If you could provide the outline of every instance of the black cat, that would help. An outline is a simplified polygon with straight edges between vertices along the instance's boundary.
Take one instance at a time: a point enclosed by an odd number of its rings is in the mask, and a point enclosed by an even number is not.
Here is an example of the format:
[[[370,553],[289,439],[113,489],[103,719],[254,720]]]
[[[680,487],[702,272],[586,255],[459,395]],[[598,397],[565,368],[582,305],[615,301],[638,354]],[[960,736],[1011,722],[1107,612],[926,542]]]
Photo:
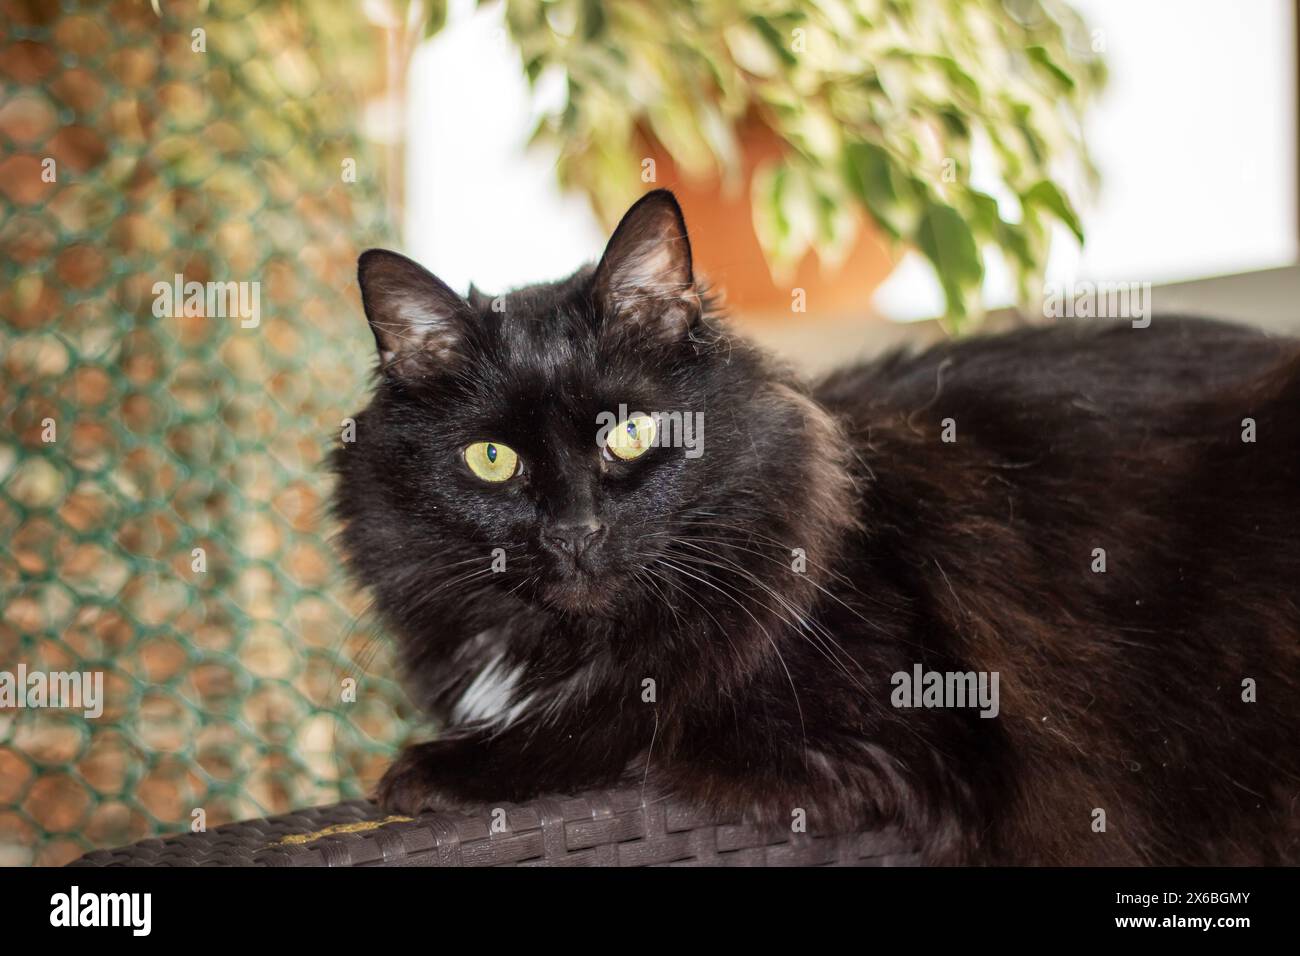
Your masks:
[[[374,399],[334,458],[345,554],[396,635],[417,702],[448,726],[438,740],[408,747],[380,783],[380,803],[400,813],[630,782],[767,824],[786,826],[805,814],[810,832],[898,825],[932,862],[1121,863],[1267,863],[1300,860],[1300,343],[1225,324],[1157,317],[1148,329],[1086,321],[958,342],[852,367],[811,388],[731,332],[694,278],[684,220],[672,195],[657,190],[628,211],[598,265],[559,282],[465,300],[409,259],[376,249],[360,257],[360,285],[382,364]]]

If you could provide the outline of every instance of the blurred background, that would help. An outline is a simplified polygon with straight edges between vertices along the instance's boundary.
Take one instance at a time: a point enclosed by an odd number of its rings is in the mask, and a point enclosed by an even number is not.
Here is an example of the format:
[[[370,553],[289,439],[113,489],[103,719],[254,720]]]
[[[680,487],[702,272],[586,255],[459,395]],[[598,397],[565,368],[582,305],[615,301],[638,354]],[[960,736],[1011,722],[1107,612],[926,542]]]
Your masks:
[[[550,0],[432,3],[427,0],[0,0],[0,671],[103,673],[105,712],[0,705],[0,865],[64,864],[88,849],[365,795],[404,738],[423,731],[395,683],[387,639],[337,568],[323,458],[364,400],[374,347],[357,299],[355,255],[372,244],[405,250],[457,289],[499,290],[563,275],[599,255],[611,225],[641,191],[669,186],[683,202],[700,270],[724,293],[739,326],[809,372],[889,348],[1049,317],[1045,299],[1084,282],[1152,284],[1155,309],[1186,309],[1300,333],[1300,271],[1297,267],[1297,4],[1292,0],[817,0]],[[260,321],[158,308],[157,284],[245,282],[259,291]]]

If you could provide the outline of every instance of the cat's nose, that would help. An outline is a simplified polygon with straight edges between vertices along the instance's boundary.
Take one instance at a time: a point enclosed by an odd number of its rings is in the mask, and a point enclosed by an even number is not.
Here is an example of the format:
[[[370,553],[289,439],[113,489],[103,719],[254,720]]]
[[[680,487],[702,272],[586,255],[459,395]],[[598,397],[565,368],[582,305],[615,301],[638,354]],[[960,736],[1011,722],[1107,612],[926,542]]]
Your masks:
[[[605,526],[593,519],[586,519],[561,521],[550,526],[545,533],[544,537],[548,545],[576,559],[586,553],[604,537]]]

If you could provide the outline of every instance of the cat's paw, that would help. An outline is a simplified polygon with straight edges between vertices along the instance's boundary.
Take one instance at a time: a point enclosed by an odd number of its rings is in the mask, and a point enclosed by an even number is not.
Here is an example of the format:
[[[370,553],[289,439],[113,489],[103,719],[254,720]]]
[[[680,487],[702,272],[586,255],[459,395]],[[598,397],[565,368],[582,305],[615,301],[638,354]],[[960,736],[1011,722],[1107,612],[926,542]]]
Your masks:
[[[449,784],[452,768],[446,759],[440,759],[439,749],[433,743],[406,747],[384,774],[377,788],[376,799],[382,809],[388,813],[415,816],[421,813],[458,810],[467,806],[469,802],[458,796],[452,791]]]

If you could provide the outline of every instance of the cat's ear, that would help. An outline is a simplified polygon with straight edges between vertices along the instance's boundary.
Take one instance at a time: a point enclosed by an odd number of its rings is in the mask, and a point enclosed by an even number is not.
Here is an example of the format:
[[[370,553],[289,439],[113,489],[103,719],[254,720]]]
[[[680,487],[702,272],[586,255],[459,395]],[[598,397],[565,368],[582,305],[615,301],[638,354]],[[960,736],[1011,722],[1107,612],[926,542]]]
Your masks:
[[[383,369],[400,374],[408,374],[431,370],[453,359],[473,313],[468,303],[435,276],[408,258],[383,249],[371,249],[361,255],[358,262],[358,275],[364,310],[375,338]]]
[[[608,244],[594,275],[594,291],[607,323],[624,328],[635,328],[660,341],[672,341],[684,338],[700,315],[700,297],[695,286],[690,245],[682,212],[671,192],[661,189],[648,193],[635,203],[623,217]]]

